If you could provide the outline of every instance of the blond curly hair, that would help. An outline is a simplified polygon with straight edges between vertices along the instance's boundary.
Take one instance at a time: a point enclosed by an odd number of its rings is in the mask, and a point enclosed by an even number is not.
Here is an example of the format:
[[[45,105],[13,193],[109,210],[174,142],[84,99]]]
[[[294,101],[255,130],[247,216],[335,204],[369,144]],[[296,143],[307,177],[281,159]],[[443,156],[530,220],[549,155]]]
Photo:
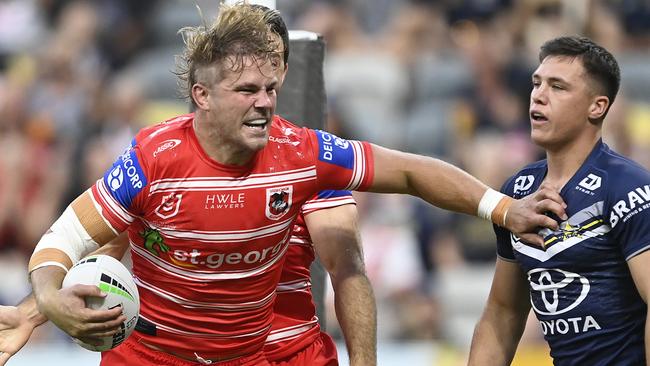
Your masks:
[[[241,2],[234,5],[221,4],[218,16],[211,26],[185,27],[179,30],[185,44],[185,48],[182,54],[177,57],[177,68],[176,73],[179,78],[181,96],[194,102],[191,97],[192,86],[200,79],[200,70],[217,64],[228,67],[232,72],[242,72],[245,66],[245,57],[251,57],[259,66],[269,61],[279,65],[278,58],[283,57],[278,52],[281,40],[280,36],[270,27],[270,18],[274,14],[254,6]],[[223,63],[227,60],[228,64]]]

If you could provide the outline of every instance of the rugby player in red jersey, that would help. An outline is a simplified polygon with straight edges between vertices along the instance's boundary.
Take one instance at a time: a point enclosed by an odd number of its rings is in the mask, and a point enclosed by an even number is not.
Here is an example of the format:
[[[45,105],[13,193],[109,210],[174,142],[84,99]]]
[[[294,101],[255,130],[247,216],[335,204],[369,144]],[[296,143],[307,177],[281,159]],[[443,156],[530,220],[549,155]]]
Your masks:
[[[272,327],[264,348],[267,359],[275,366],[299,365],[330,366],[338,365],[335,345],[330,337],[320,330],[312,297],[310,279],[310,267],[316,252],[330,274],[335,295],[336,313],[346,342],[351,365],[376,365],[376,310],[372,288],[365,274],[359,235],[356,207],[350,193],[346,191],[323,191],[314,200],[306,201],[294,227],[280,281],[277,288]]]
[[[141,295],[141,318],[151,325],[149,335],[138,331],[101,361],[104,365],[143,364],[193,365],[197,362],[218,365],[269,365],[262,350],[272,321],[272,304],[294,220],[305,201],[327,188],[413,194],[438,207],[490,219],[528,241],[541,244],[542,240],[536,233],[539,226],[555,229],[558,224],[543,213],[550,211],[565,218],[562,200],[554,189],[547,187],[520,201],[505,197],[456,167],[439,160],[386,149],[366,142],[344,140],[325,132],[302,128],[274,115],[282,56],[277,54],[277,39],[266,23],[264,12],[242,4],[222,7],[216,22],[208,28],[185,29],[186,46],[184,77],[196,113],[184,115],[142,130],[129,148],[96,184],[72,203],[39,242],[29,263],[30,276],[39,310],[66,333],[90,343],[116,330],[123,319],[119,309],[100,311],[85,308],[83,297],[101,295],[95,286],[78,286],[60,289],[66,270],[84,254],[97,249],[128,228],[135,279]],[[211,206],[214,200],[226,206]]]
[[[362,251],[357,225],[358,221],[355,202],[349,191],[324,191],[304,204],[300,216],[296,220],[276,294],[272,327],[264,348],[265,357],[275,366],[303,365],[318,366],[338,365],[336,346],[330,337],[320,329],[311,291],[310,267],[316,252],[330,274],[335,294],[336,310],[349,353],[350,365],[376,365],[376,309],[371,286],[365,274]],[[1,366],[26,343],[34,328],[48,320],[38,313],[34,299],[30,297],[16,307],[0,307],[0,349],[4,350],[0,360]],[[129,240],[124,234],[91,254],[105,254],[121,259],[129,248]]]
[[[264,349],[267,359],[277,365],[338,365],[336,346],[330,337],[320,330],[311,291],[310,266],[314,259],[315,248],[332,279],[336,306],[347,348],[351,365],[371,366],[376,364],[376,308],[371,286],[365,274],[362,251],[357,226],[357,215],[355,202],[349,191],[323,191],[303,205],[302,211],[295,224],[276,294],[272,327]],[[0,350],[8,352],[0,356],[8,358],[26,343],[33,329],[47,320],[38,313],[32,296],[17,307],[0,308],[0,323],[5,327],[0,333],[5,343],[0,343]],[[283,54],[284,63],[288,63],[288,29],[278,12],[254,4],[271,15],[268,22],[281,38],[284,49],[277,51]],[[118,259],[123,257],[128,248],[128,239],[123,235],[93,253],[111,255]],[[309,227],[318,242],[313,247]],[[140,330],[146,331],[141,324]],[[5,364],[0,358],[0,365]]]

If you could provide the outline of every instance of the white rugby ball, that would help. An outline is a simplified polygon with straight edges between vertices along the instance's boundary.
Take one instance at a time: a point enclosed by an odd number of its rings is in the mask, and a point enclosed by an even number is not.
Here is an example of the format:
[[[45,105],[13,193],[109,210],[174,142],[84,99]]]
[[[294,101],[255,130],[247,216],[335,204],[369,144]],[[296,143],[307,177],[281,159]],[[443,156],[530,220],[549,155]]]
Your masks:
[[[105,351],[116,347],[124,341],[134,330],[138,317],[140,306],[140,301],[137,287],[129,270],[119,261],[109,255],[93,255],[85,258],[74,265],[65,276],[62,286],[64,288],[79,284],[98,286],[107,296],[103,298],[97,297],[86,297],[86,306],[90,308],[106,310],[121,306],[122,312],[127,318],[121,325],[120,330],[113,336],[103,338],[103,345],[99,346],[87,344],[75,339],[76,343],[91,351]]]

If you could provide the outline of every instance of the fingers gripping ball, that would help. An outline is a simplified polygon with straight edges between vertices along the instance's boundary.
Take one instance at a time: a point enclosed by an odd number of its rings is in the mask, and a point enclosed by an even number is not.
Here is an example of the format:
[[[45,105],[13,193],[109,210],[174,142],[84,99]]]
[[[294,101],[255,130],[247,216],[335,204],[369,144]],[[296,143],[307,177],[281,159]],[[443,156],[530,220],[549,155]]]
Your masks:
[[[120,329],[115,335],[103,338],[103,345],[97,346],[84,343],[78,340],[74,340],[83,347],[92,351],[105,351],[116,347],[124,341],[134,330],[140,309],[140,301],[137,287],[129,270],[121,263],[113,257],[105,255],[95,255],[84,258],[72,267],[64,278],[62,287],[69,287],[76,284],[95,285],[108,295],[104,298],[96,297],[86,297],[86,306],[93,309],[107,310],[120,306],[127,319],[121,324]]]

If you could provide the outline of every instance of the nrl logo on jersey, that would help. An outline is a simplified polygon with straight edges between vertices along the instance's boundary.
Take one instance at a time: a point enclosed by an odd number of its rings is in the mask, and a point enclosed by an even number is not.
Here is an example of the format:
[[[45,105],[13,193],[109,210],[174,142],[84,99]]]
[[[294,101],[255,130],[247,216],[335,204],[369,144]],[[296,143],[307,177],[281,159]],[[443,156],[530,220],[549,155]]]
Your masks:
[[[156,215],[163,219],[168,219],[177,215],[179,211],[182,198],[182,194],[171,193],[168,195],[162,197],[161,203],[155,210]]]
[[[277,220],[284,216],[289,210],[292,204],[293,186],[281,186],[283,187],[266,188],[266,204],[265,209],[266,217],[272,220]]]

